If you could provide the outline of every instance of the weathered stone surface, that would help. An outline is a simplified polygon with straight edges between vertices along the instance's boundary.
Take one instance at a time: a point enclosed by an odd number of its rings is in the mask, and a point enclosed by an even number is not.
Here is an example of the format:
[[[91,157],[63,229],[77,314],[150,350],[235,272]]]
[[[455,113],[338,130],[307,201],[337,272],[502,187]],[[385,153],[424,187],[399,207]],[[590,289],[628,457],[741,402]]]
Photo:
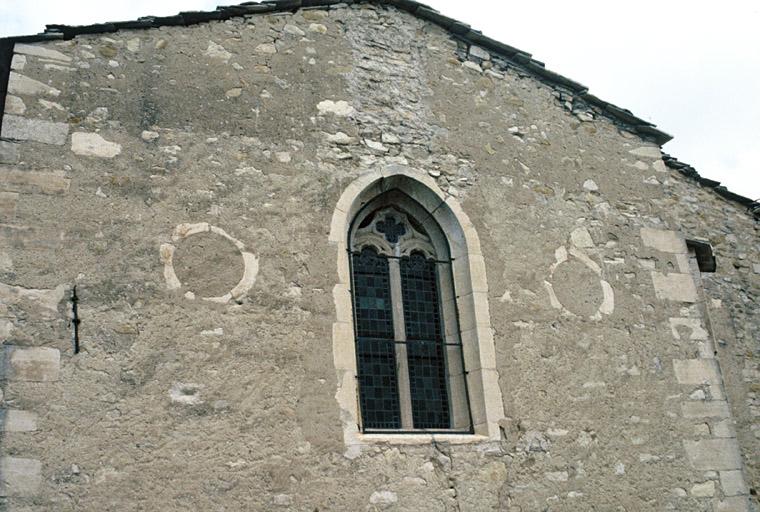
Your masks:
[[[37,96],[38,95],[46,95],[56,97],[60,95],[61,91],[46,84],[15,72],[11,70],[8,83],[8,92],[12,94]]]
[[[69,127],[67,123],[60,123],[35,119],[30,119],[22,117],[10,115],[4,115],[2,123],[2,137],[22,141],[32,141],[55,145],[61,145],[65,144],[67,138]]]
[[[16,115],[22,115],[26,112],[26,107],[23,101],[20,97],[11,95],[7,95],[5,99],[5,114]]]
[[[640,232],[642,240],[645,246],[653,248],[659,251],[670,253],[682,254],[687,252],[687,248],[684,240],[677,232],[650,228],[641,228]]]
[[[15,71],[19,71],[23,70],[25,66],[27,61],[26,56],[22,55],[13,55],[11,63],[11,69]]]
[[[6,381],[5,406],[39,413],[37,432],[5,434],[3,452],[41,459],[45,479],[33,498],[8,505],[99,511],[133,507],[148,510],[544,510],[705,510],[727,500],[716,469],[696,469],[682,448],[684,441],[739,439],[748,487],[758,488],[756,420],[757,338],[760,320],[754,298],[760,296],[756,223],[742,206],[666,167],[653,144],[584,105],[584,97],[530,76],[529,68],[467,55],[465,42],[390,5],[363,3],[142,30],[122,30],[41,44],[73,57],[72,64],[30,56],[23,72],[42,95],[21,95],[28,117],[50,117],[123,146],[113,159],[77,156],[66,147],[30,142],[14,143],[17,155],[0,173],[0,192],[19,193],[14,222],[0,222],[0,279],[15,291],[48,290],[61,283],[78,284],[81,353],[73,355],[70,292],[44,308],[28,296],[0,297],[0,342],[61,349],[59,380],[47,382]],[[420,205],[408,212],[436,242],[438,223],[456,266],[454,289],[442,287],[441,300],[459,308],[460,324],[444,313],[446,339],[465,343],[476,435],[364,435],[357,393],[357,361],[348,240],[355,214],[386,190],[389,204],[405,193]],[[655,234],[645,244],[641,228],[675,229],[678,237],[710,240],[718,259],[717,273],[700,275],[697,303],[656,299],[651,272],[690,274],[683,243]],[[689,384],[711,370],[673,365],[696,357],[715,358],[730,402],[715,399],[720,385]],[[38,177],[59,182],[58,195],[42,196]],[[711,481],[715,496],[693,497],[691,487]],[[249,256],[211,227],[233,234]],[[205,301],[206,292],[226,297],[224,303]],[[465,392],[452,382],[450,396],[460,400]],[[469,419],[457,408],[457,426]]]
[[[225,62],[229,61],[233,54],[226,50],[223,46],[218,44],[213,41],[209,41],[208,46],[204,54],[205,55],[213,59],[217,59],[221,60]]]
[[[58,380],[60,367],[60,352],[56,349],[44,347],[31,347],[27,348],[5,345],[3,353],[5,378],[14,381],[49,382]]]
[[[352,115],[356,110],[347,102],[343,100],[335,101],[329,100],[325,100],[317,104],[317,107],[319,113],[324,115],[329,113],[339,117],[344,117]]]
[[[37,430],[38,414],[29,411],[10,409],[5,410],[0,410],[0,416],[2,416],[2,429],[6,432],[32,432]]]
[[[87,156],[102,158],[113,158],[121,153],[121,145],[119,144],[107,141],[103,137],[96,133],[74,132],[71,138],[71,149],[76,155]]]
[[[749,493],[749,489],[744,478],[742,471],[738,470],[734,470],[730,471],[720,471],[720,480],[723,493],[727,496],[747,495]]]
[[[34,496],[37,492],[40,486],[42,478],[41,471],[42,466],[39,460],[16,457],[6,457],[0,458],[0,496],[17,497],[27,497]]]
[[[689,274],[673,273],[667,274],[663,274],[659,272],[653,272],[651,273],[656,295],[658,299],[680,302],[693,303],[697,301],[697,292],[693,277]]]
[[[689,461],[695,469],[704,470],[723,470],[740,469],[742,464],[741,457],[738,445],[735,439],[705,439],[696,441],[684,441],[683,444]]]
[[[0,192],[0,222],[11,222],[15,219],[16,209],[18,201],[18,194],[10,192]]]
[[[18,144],[10,141],[4,141],[0,140],[0,164],[13,164],[17,163],[19,159],[18,148]]]
[[[715,483],[712,481],[702,482],[704,483],[695,484],[691,489],[691,495],[699,498],[710,497],[714,496],[715,492]]]
[[[718,386],[722,383],[718,369],[717,362],[713,359],[691,359],[689,360],[674,360],[673,362],[676,378],[680,384],[708,384],[712,386]]]
[[[652,146],[646,146],[644,147],[637,148],[629,151],[629,153],[636,156],[652,158],[657,159],[662,159],[662,153],[659,147]]]
[[[722,500],[714,500],[713,509],[716,512],[753,512],[748,497],[729,497]]]
[[[685,418],[705,418],[709,417],[726,418],[730,416],[730,412],[726,401],[714,400],[702,402],[697,401],[693,402],[686,402],[682,404],[682,411]]]
[[[56,194],[65,192],[69,190],[70,183],[70,179],[66,177],[63,171],[42,172],[36,171],[25,171],[4,167],[0,167],[0,188],[10,191],[16,192],[31,193]]]
[[[14,52],[20,54],[29,55],[46,59],[50,59],[65,62],[71,62],[72,58],[56,50],[40,45],[34,45],[19,43],[14,44]]]

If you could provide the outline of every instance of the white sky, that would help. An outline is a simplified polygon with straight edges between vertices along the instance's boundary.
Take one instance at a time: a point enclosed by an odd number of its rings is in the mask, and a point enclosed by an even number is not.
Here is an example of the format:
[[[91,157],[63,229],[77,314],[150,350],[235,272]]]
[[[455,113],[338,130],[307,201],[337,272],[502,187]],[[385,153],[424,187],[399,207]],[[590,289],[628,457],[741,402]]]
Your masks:
[[[589,87],[592,94],[629,110],[675,137],[663,150],[694,166],[703,176],[723,182],[732,191],[756,199],[760,198],[760,3],[755,0],[724,0],[720,3],[704,0],[640,0],[624,3],[607,0],[530,0],[427,0],[427,4],[447,15],[467,23],[491,37],[530,53],[549,68]],[[140,16],[174,14],[180,11],[213,9],[220,1],[198,0],[0,0],[0,37],[41,32],[46,24],[81,24],[134,19]]]

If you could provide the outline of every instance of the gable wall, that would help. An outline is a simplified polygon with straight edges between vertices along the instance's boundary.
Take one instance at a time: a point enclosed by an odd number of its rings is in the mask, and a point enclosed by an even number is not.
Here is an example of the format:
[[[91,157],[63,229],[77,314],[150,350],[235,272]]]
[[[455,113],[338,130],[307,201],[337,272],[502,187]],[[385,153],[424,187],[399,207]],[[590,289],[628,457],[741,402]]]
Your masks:
[[[296,510],[478,510],[601,509],[746,510],[746,490],[736,491],[739,470],[757,488],[757,410],[760,261],[756,222],[738,208],[667,170],[653,145],[583,111],[572,114],[554,90],[513,70],[495,73],[459,61],[462,50],[444,31],[398,11],[363,7],[236,19],[190,27],[132,31],[22,48],[6,107],[0,152],[0,299],[0,328],[5,340],[3,471],[7,509],[265,509],[275,505]],[[378,446],[356,455],[343,444],[332,353],[337,251],[327,242],[333,210],[344,188],[357,177],[392,164],[434,177],[443,191],[457,198],[478,231],[488,273],[490,307],[504,409],[502,442],[474,445]],[[257,259],[255,281],[246,295],[222,305],[202,300],[233,289],[246,271],[234,243],[213,232],[184,238],[189,222],[219,226]],[[704,278],[704,292],[690,285],[692,277],[683,237],[705,237],[715,245],[719,272]],[[77,284],[82,353],[73,355],[68,297]],[[180,289],[172,290],[165,274],[170,244]]]

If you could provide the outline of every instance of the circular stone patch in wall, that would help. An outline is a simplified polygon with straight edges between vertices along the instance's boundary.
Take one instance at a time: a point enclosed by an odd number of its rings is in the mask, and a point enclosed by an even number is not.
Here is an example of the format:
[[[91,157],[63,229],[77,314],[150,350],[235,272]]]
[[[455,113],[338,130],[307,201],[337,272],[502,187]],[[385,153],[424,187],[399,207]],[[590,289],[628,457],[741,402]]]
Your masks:
[[[164,264],[164,276],[170,291],[182,288],[187,290],[185,296],[192,299],[198,296],[205,300],[226,303],[233,299],[238,299],[245,295],[254,284],[258,271],[258,259],[254,254],[247,252],[244,244],[229,235],[222,229],[204,222],[195,224],[181,224],[176,227],[172,236],[172,244],[162,244],[160,250],[161,260]]]
[[[614,291],[608,282],[602,278],[601,267],[595,262],[581,249],[577,247],[571,247],[569,251],[563,246],[555,251],[555,262],[550,268],[549,281],[544,281],[552,306],[571,316],[586,316],[593,320],[601,320],[602,315],[610,315],[614,310]]]

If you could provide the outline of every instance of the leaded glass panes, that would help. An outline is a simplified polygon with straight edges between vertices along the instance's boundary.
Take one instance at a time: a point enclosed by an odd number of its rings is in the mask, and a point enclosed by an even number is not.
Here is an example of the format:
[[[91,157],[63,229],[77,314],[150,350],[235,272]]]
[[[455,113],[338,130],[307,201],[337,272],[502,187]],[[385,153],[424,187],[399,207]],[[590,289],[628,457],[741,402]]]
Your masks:
[[[414,428],[421,429],[444,429],[450,427],[449,405],[446,376],[446,365],[441,325],[436,266],[436,262],[426,259],[421,253],[414,253],[410,257],[402,258],[400,262],[401,286],[403,298],[404,321],[406,333],[410,389]]]
[[[359,253],[353,255],[353,280],[357,341],[357,357],[362,417],[365,428],[376,429],[397,429],[401,427],[392,308],[390,289],[388,261],[386,257],[379,255],[373,248],[365,248]]]

